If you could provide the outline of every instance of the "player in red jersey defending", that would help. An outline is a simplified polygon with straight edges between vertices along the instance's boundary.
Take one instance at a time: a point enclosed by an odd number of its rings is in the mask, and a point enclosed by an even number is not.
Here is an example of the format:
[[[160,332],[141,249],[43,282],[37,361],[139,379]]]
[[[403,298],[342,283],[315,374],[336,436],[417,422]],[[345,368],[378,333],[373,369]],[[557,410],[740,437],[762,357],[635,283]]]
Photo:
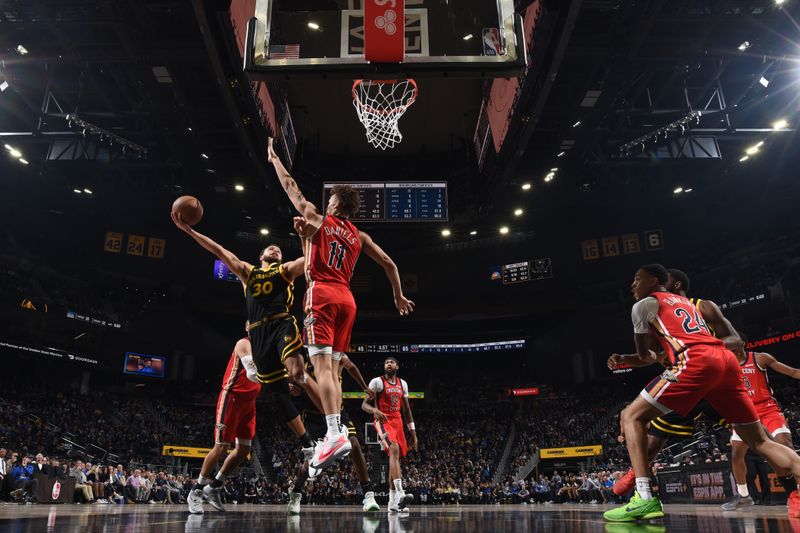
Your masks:
[[[604,517],[610,521],[631,521],[664,517],[661,501],[651,493],[651,473],[647,452],[647,427],[651,420],[673,410],[685,416],[703,397],[731,424],[749,447],[766,458],[777,467],[789,470],[795,475],[800,475],[800,459],[794,451],[770,440],[762,427],[742,382],[739,364],[734,355],[725,348],[722,341],[712,336],[696,307],[685,297],[666,292],[668,273],[662,265],[645,265],[636,272],[631,288],[637,301],[632,310],[636,354],[620,358],[615,362],[635,366],[648,366],[657,362],[657,355],[651,348],[651,340],[657,340],[669,357],[672,369],[653,380],[621,414],[621,424],[636,477],[636,491],[627,505],[605,512]],[[792,500],[799,498],[796,491],[790,495],[790,516],[793,511]]]
[[[767,374],[767,367],[795,379],[800,379],[800,369],[794,368],[780,362],[773,356],[767,353],[751,352],[741,349],[735,352],[740,363],[744,386],[754,405],[761,422],[770,436],[778,443],[794,450],[792,436],[778,402],[774,398]],[[737,493],[732,500],[722,505],[723,510],[733,510],[754,504],[747,487],[747,469],[745,463],[747,447],[735,430],[731,437],[732,454],[731,458],[732,468],[737,487]],[[791,472],[783,471],[773,466],[779,480],[788,494],[792,494],[797,488],[797,482]]]
[[[250,340],[244,337],[236,343],[223,377],[222,388],[217,401],[214,435],[215,444],[204,460],[198,480],[189,493],[187,500],[190,514],[203,514],[202,504],[204,495],[215,509],[224,511],[220,496],[223,481],[228,474],[245,460],[250,451],[256,428],[256,400],[261,390],[252,353]],[[216,464],[224,457],[227,450],[235,441],[235,448],[227,457],[216,476],[212,477]]]
[[[390,495],[388,507],[389,512],[402,512],[407,511],[406,505],[413,499],[413,495],[405,493],[402,484],[402,480],[400,459],[417,446],[417,440],[413,418],[408,399],[409,395],[406,381],[398,377],[399,363],[394,357],[386,357],[384,364],[385,375],[372,379],[368,387],[377,395],[377,406],[372,406],[373,400],[369,397],[365,398],[362,404],[362,410],[374,416],[374,424],[383,449],[389,456],[389,483]],[[407,446],[403,425],[404,419],[410,433],[411,441]]]
[[[356,262],[361,251],[382,266],[391,284],[395,307],[402,316],[413,312],[414,304],[403,295],[399,272],[394,262],[367,234],[358,230],[348,219],[358,211],[360,204],[358,192],[349,186],[334,186],[325,214],[320,213],[318,209],[304,197],[296,182],[286,169],[275,152],[272,137],[269,142],[269,161],[273,164],[280,182],[292,203],[302,217],[306,275],[307,285],[304,308],[306,315],[304,333],[309,355],[313,363],[323,410],[326,418],[327,432],[321,445],[316,446],[310,465],[312,469],[320,469],[348,453],[352,447],[340,423],[341,400],[338,386],[339,362],[344,352],[349,349],[350,337],[356,314],[356,305],[350,289],[350,282]]]

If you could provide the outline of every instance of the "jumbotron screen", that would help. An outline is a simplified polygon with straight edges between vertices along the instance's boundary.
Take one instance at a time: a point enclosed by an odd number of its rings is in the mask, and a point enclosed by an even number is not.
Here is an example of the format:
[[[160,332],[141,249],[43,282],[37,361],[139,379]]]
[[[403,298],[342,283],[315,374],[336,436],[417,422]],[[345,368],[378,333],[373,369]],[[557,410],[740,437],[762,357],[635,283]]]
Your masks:
[[[140,354],[136,353],[128,352],[125,358],[124,373],[149,377],[164,378],[165,372],[165,357],[161,356]]]
[[[361,206],[358,213],[350,220],[368,222],[448,222],[447,183],[443,181],[436,182],[372,182],[348,183],[326,182],[323,187],[323,209],[328,203],[334,185],[348,185],[359,191]]]

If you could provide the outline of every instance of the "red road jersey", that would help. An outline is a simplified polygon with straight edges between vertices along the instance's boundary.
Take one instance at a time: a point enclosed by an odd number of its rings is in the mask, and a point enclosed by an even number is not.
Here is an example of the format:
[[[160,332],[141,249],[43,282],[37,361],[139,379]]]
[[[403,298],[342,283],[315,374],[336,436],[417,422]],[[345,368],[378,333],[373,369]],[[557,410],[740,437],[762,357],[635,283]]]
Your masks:
[[[261,388],[261,384],[250,381],[247,377],[246,370],[234,350],[231,355],[222,382],[222,391],[231,392],[239,396],[256,398],[260,392]]]
[[[309,283],[315,282],[341,284],[349,288],[350,280],[352,276],[356,262],[361,251],[361,243],[359,231],[349,220],[326,214],[319,229],[310,240],[306,240],[306,276]]]
[[[678,355],[694,347],[709,346],[724,347],[723,342],[712,335],[699,310],[688,298],[667,292],[656,292],[639,302],[634,306],[652,307],[652,313],[644,311],[642,315],[655,333],[658,340],[670,358],[671,362],[675,363]],[[651,298],[658,302],[657,313],[655,311]],[[644,332],[634,329],[638,333]]]
[[[394,383],[388,381],[384,375],[378,378],[374,378],[369,384],[369,388],[377,394],[377,405],[378,409],[390,418],[402,418],[402,401],[404,397],[408,397],[408,386],[406,382],[398,377],[396,377]]]
[[[753,403],[759,411],[765,407],[779,406],[773,396],[773,392],[770,386],[766,369],[759,366],[756,360],[756,356],[755,352],[746,352],[746,357],[745,362],[742,366],[743,382],[749,396]]]

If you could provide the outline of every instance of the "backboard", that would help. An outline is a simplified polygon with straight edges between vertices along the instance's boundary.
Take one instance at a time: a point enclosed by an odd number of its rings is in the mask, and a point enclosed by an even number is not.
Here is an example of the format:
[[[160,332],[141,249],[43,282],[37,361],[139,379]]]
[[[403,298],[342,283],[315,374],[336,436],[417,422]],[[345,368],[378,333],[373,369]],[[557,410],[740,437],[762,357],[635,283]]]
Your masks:
[[[514,0],[256,0],[254,17],[248,21],[244,55],[245,69],[253,79],[262,80],[290,79],[298,77],[368,79],[428,77],[463,77],[486,78],[517,76],[525,69],[526,57],[521,18],[514,13]],[[365,42],[365,2],[370,14],[379,9],[379,17],[369,18],[385,33],[404,37],[404,46],[400,51],[401,61],[388,62],[368,61],[364,52],[376,41]],[[397,5],[405,24],[389,25],[394,19],[394,12],[382,11]],[[383,12],[393,16],[384,19]]]

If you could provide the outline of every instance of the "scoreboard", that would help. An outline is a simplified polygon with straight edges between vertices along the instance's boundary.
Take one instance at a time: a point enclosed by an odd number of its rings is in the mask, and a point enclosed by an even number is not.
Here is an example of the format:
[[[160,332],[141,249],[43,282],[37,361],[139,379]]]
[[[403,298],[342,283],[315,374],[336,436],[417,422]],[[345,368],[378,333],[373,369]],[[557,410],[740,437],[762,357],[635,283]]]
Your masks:
[[[351,220],[366,222],[446,222],[448,218],[447,193],[447,182],[374,182],[352,183],[326,182],[323,186],[323,210],[327,205],[334,185],[348,185],[359,191],[361,206],[358,212]]]
[[[526,341],[523,339],[505,340],[493,342],[475,343],[421,344],[354,344],[350,346],[350,353],[387,353],[392,354],[415,353],[464,353],[487,352],[521,349],[526,348]]]

